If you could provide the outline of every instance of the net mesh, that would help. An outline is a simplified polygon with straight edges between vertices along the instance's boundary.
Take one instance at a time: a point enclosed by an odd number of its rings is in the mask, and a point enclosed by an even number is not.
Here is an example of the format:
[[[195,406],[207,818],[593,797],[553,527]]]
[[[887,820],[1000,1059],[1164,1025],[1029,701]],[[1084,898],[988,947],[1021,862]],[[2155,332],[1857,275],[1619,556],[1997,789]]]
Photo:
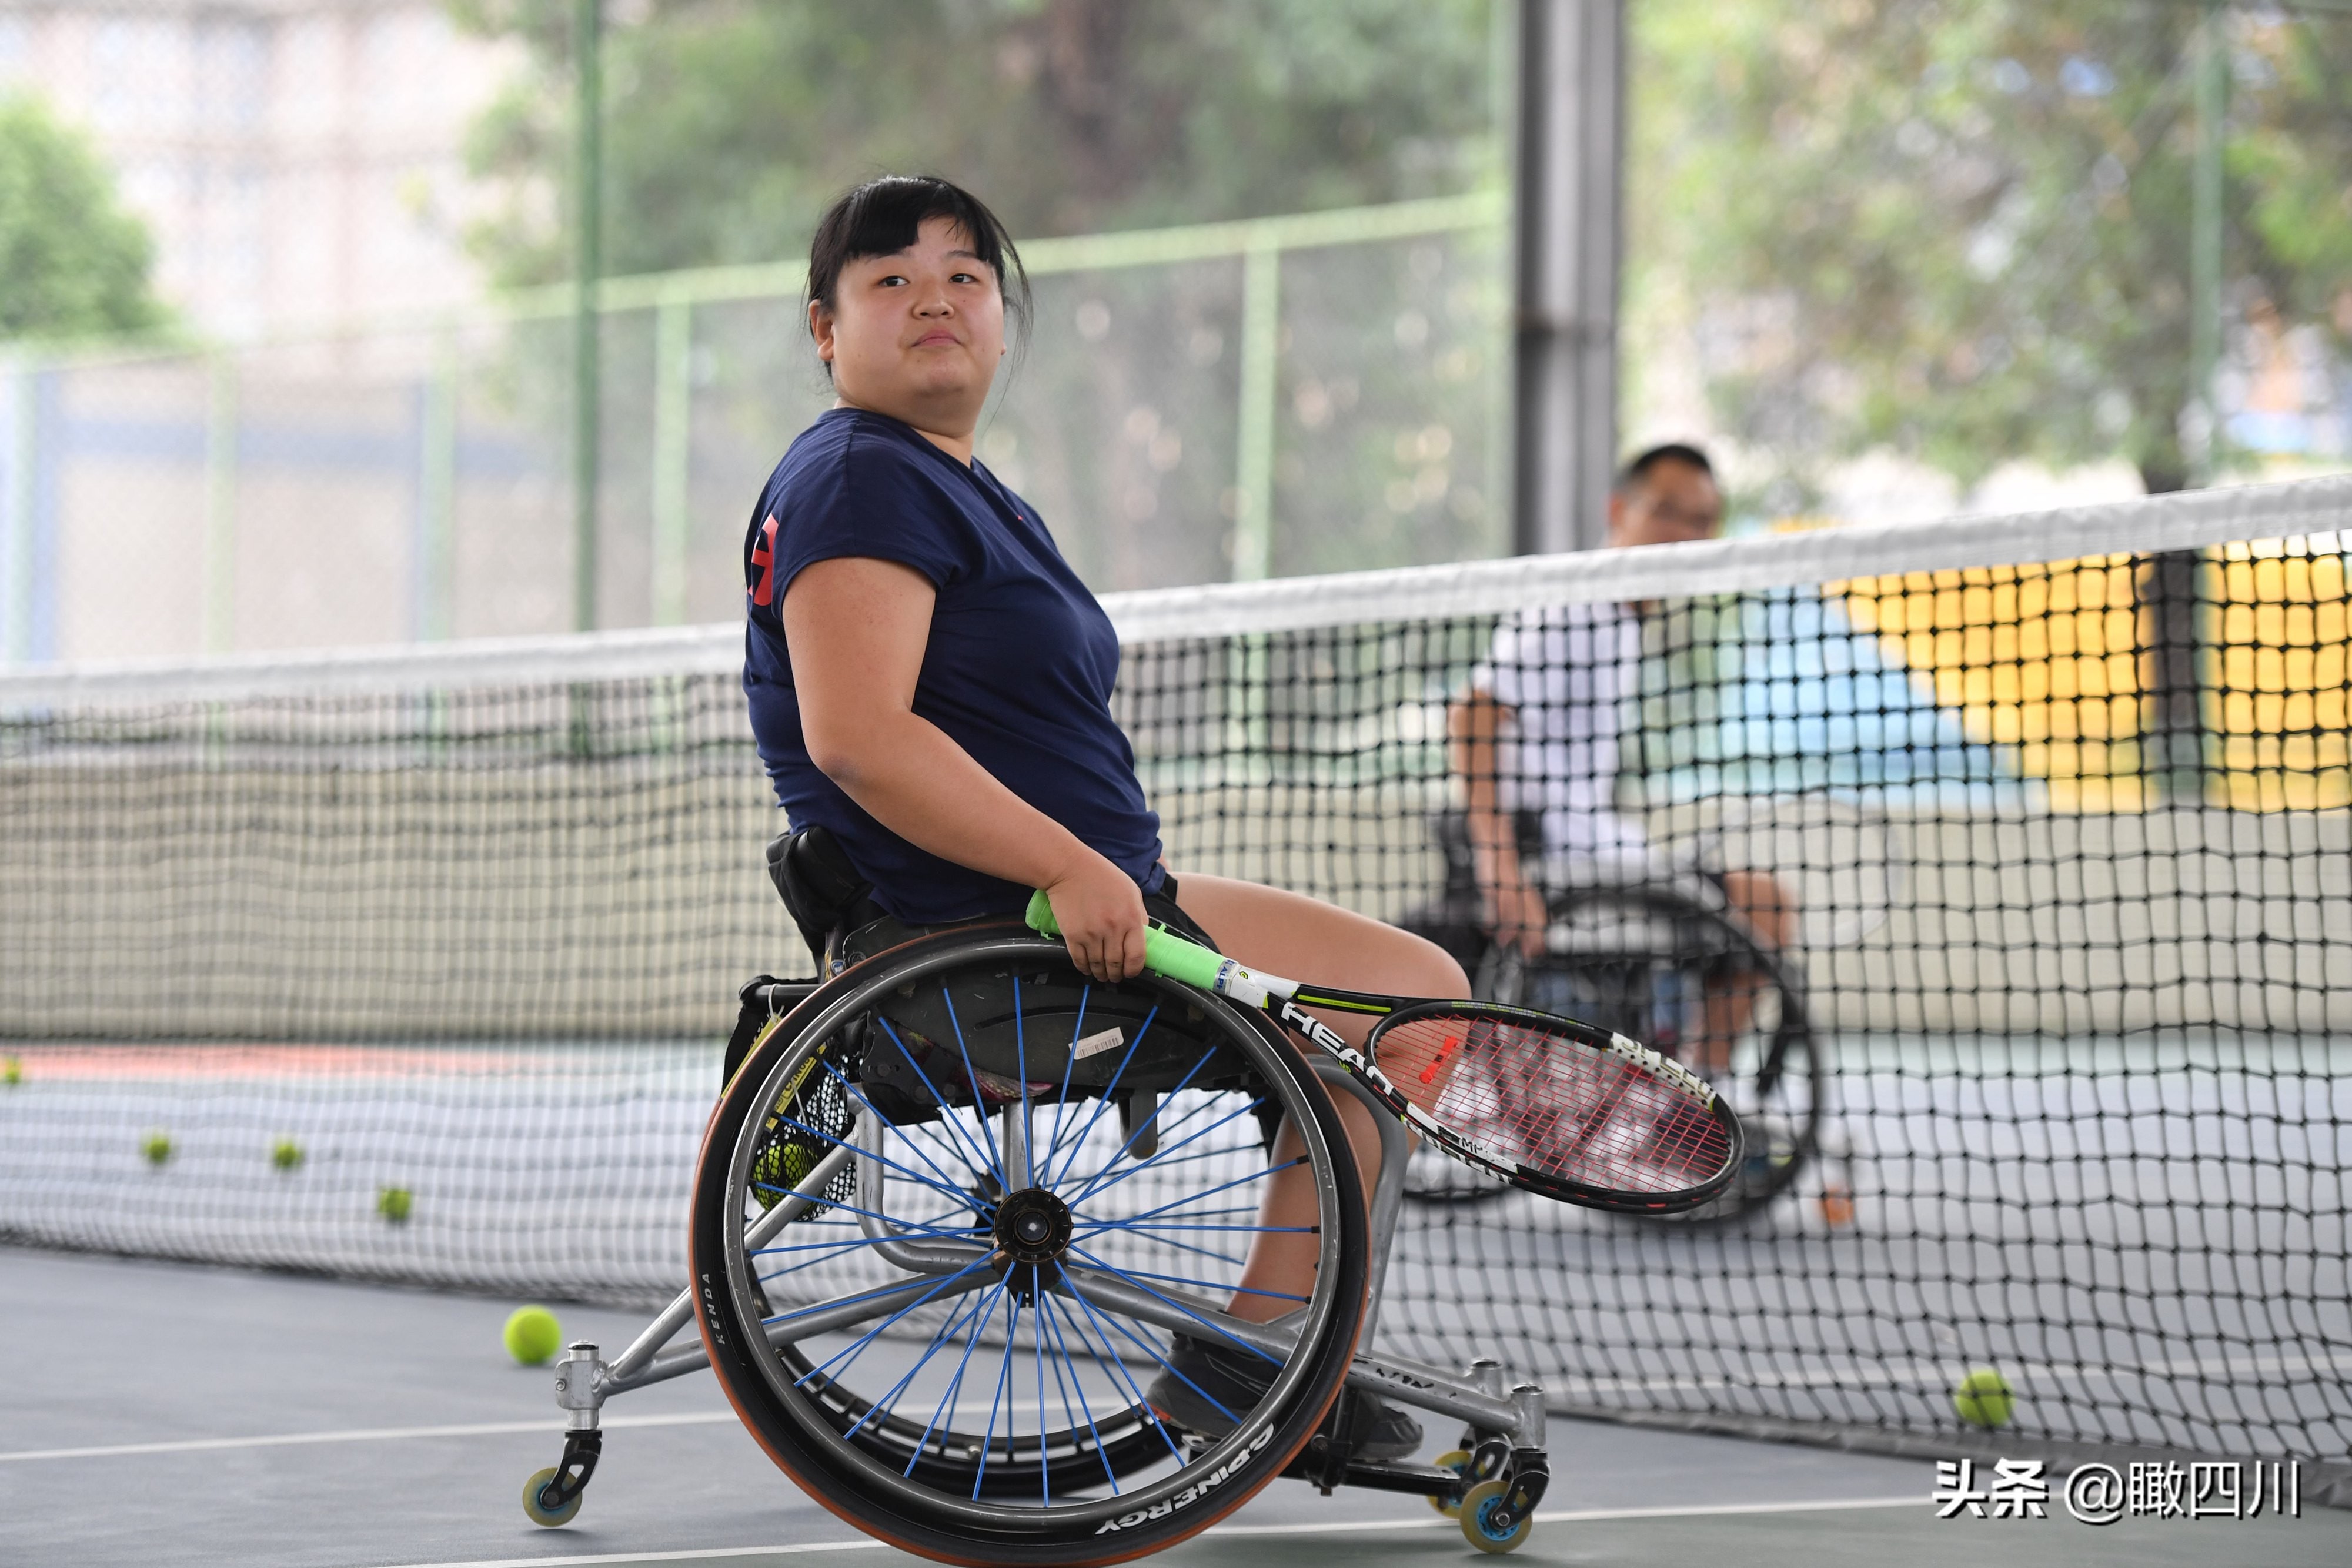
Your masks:
[[[1177,870],[1241,875],[1325,897],[1451,943],[1481,987],[1611,1018],[1713,1077],[1743,1112],[1755,1174],[1718,1209],[1679,1223],[1611,1217],[1473,1185],[1426,1186],[1405,1208],[1380,1332],[1395,1350],[1450,1364],[1496,1354],[1568,1405],[1949,1435],[1952,1384],[1969,1365],[2000,1365],[2018,1389],[2017,1436],[2330,1459],[2352,1439],[2345,1158],[2352,1132],[2352,804],[2344,548],[2352,483],[2324,481],[2036,518],[1738,541],[1573,562],[1499,563],[1115,599],[1127,653],[1118,700]],[[357,657],[0,676],[0,1233],[13,1239],[639,1303],[678,1288],[688,1185],[740,983],[806,962],[759,861],[777,821],[741,716],[733,629]],[[1493,939],[1498,866],[1550,901],[1539,921]],[[1507,709],[1485,764],[1452,744],[1481,691]]]

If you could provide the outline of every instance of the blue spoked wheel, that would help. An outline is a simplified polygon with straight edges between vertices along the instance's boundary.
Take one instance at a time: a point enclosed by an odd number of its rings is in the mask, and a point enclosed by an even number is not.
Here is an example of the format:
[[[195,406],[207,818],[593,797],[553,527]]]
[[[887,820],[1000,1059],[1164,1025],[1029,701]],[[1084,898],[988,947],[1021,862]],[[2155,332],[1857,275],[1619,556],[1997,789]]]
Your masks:
[[[1365,1285],[1362,1194],[1337,1113],[1297,1050],[1261,1017],[1153,977],[1106,987],[1076,975],[1061,946],[1006,925],[957,928],[893,948],[836,977],[765,1037],[713,1117],[697,1177],[691,1249],[699,1316],[715,1370],[766,1451],[813,1496],[867,1532],[928,1556],[973,1564],[1079,1564],[1121,1561],[1181,1541],[1225,1515],[1287,1465],[1336,1397],[1351,1357]],[[1254,1249],[1313,1265],[1309,1293],[1283,1295],[1242,1268]],[[1202,1371],[1202,1346],[1247,1373],[1238,1385]],[[1185,1431],[1153,1412],[1173,1391],[1197,1426]]]

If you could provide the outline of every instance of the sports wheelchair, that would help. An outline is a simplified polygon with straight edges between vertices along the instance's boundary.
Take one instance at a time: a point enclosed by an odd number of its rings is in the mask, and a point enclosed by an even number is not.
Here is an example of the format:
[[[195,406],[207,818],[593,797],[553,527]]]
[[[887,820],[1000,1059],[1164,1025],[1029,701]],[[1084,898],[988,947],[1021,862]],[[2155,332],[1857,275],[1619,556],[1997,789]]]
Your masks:
[[[1721,879],[1700,870],[1622,873],[1592,865],[1545,886],[1549,921],[1543,953],[1532,958],[1485,931],[1470,840],[1462,816],[1449,812],[1432,819],[1433,836],[1444,859],[1446,880],[1439,903],[1408,915],[1401,924],[1447,948],[1464,965],[1478,998],[1560,1013],[1636,1039],[1712,1079],[1748,1133],[1748,1157],[1723,1194],[1696,1209],[1631,1219],[1635,1224],[1690,1226],[1730,1222],[1767,1208],[1821,1152],[1821,1128],[1827,1116],[1825,1046],[1810,1026],[1801,980],[1786,956],[1759,941],[1725,896]],[[1433,1205],[1480,1203],[1507,1196],[1512,1188],[1433,1153],[1419,1153],[1409,1166],[1404,1189],[1408,1200]],[[1519,841],[1532,862],[1540,828],[1531,813],[1517,820]]]
[[[1176,1543],[1224,1517],[1276,1477],[1423,1494],[1490,1553],[1523,1544],[1548,1482],[1543,1390],[1484,1358],[1456,1371],[1370,1350],[1409,1161],[1404,1128],[1373,1103],[1383,1162],[1368,1204],[1332,1095],[1361,1092],[1338,1067],[1311,1062],[1264,1014],[1151,975],[1108,986],[1078,974],[1063,947],[1008,921],[917,931],[877,917],[805,841],[771,852],[781,889],[821,957],[822,982],[753,981],[695,1176],[688,1240],[690,1285],[617,1357],[575,1343],[557,1365],[557,1400],[571,1420],[561,1461],[525,1483],[525,1512],[551,1527],[572,1519],[601,1455],[600,1409],[610,1397],[709,1365],[760,1446],[814,1500],[866,1533],[933,1559],[972,1564],[1084,1564],[1123,1561]],[[1221,1412],[1217,1431],[1179,1430],[1146,1397],[1181,1337],[1249,1367],[1255,1402],[1192,1386]],[[1373,1402],[1341,1391],[1363,1390],[1462,1423],[1460,1445],[1431,1464],[1378,1461],[1359,1451]],[[1313,1252],[1312,1291],[1282,1297],[1244,1281],[1244,1255],[1265,1234]],[[1312,1209],[1263,1223],[1258,1198],[1279,1155],[1308,1174]],[[671,1346],[691,1320],[701,1343]]]

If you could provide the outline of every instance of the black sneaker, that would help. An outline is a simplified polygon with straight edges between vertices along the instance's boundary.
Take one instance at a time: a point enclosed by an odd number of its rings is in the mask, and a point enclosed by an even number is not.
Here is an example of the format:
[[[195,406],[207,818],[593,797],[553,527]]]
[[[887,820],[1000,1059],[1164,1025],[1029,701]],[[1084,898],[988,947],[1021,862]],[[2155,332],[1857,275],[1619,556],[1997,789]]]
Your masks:
[[[1167,1424],[1211,1438],[1223,1437],[1264,1398],[1276,1373],[1275,1364],[1236,1345],[1220,1344],[1181,1334],[1173,1337],[1166,1365],[1146,1388],[1146,1400]],[[1412,1458],[1423,1444],[1423,1432],[1410,1415],[1364,1391],[1349,1389],[1341,1396],[1352,1401],[1357,1456],[1371,1460],[1394,1461]]]
[[[1348,1389],[1341,1397],[1353,1402],[1351,1416],[1356,1457],[1369,1460],[1392,1462],[1409,1460],[1420,1452],[1425,1437],[1418,1422],[1403,1409],[1387,1403],[1364,1389]]]

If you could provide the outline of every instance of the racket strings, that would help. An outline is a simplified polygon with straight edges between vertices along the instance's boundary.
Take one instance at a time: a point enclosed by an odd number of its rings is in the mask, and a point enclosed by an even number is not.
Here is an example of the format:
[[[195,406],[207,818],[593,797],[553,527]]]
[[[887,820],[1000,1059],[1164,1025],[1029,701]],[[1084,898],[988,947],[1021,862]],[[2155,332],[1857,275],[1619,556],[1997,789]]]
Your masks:
[[[1730,1156],[1730,1136],[1711,1112],[1686,1092],[1630,1061],[1565,1035],[1484,1017],[1429,1015],[1398,1021],[1380,1032],[1375,1061],[1397,1089],[1439,1124],[1510,1161],[1553,1179],[1621,1191],[1664,1194],[1686,1190],[1718,1174]]]

